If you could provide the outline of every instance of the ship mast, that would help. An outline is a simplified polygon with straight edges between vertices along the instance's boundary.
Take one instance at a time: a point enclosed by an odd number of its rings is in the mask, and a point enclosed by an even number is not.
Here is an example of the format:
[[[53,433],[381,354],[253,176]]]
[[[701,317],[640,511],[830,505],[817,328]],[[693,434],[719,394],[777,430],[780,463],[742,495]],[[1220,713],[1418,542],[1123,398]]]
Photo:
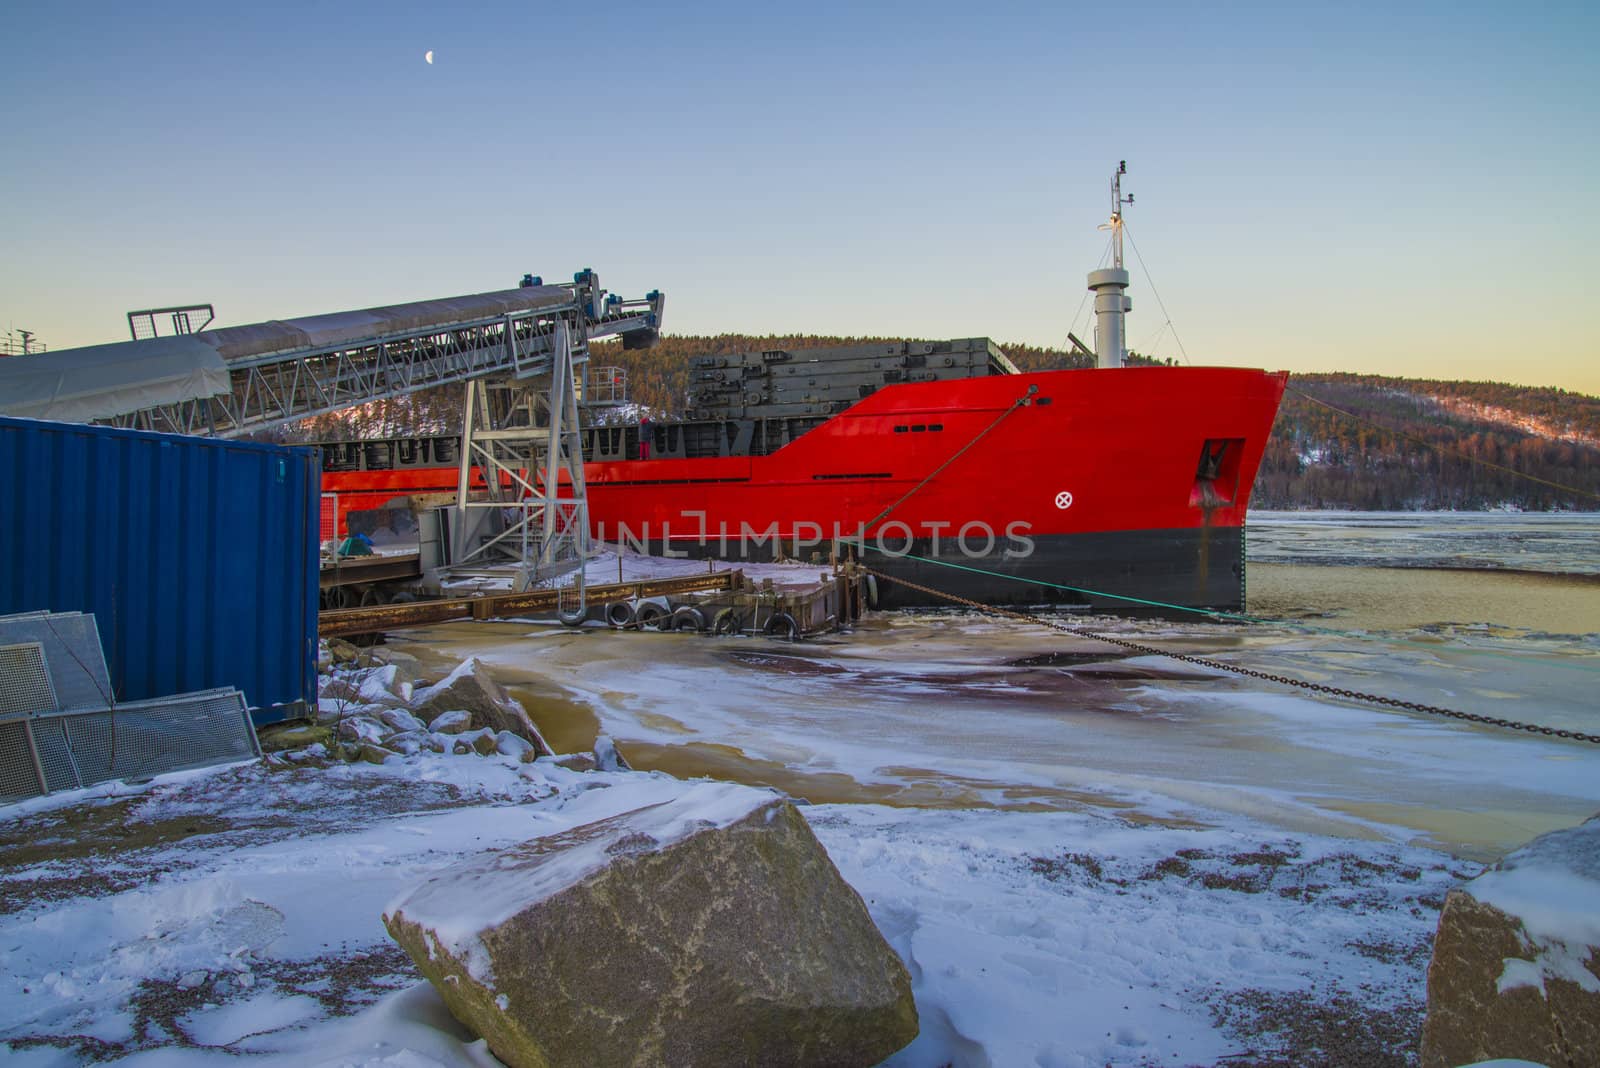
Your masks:
[[[1135,201],[1131,194],[1123,198],[1120,187],[1120,177],[1126,173],[1126,161],[1120,161],[1111,183],[1112,211],[1109,222],[1099,228],[1112,231],[1113,266],[1088,273],[1088,288],[1095,296],[1097,366],[1103,368],[1122,367],[1126,359],[1124,314],[1132,308],[1131,301],[1124,293],[1131,279],[1123,265],[1122,207]]]

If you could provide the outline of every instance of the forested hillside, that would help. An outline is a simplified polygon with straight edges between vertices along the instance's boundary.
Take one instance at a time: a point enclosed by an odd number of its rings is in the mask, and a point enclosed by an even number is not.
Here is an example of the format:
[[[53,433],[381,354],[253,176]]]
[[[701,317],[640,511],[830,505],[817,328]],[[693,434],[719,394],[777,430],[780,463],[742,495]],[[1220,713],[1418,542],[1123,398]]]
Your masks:
[[[1254,503],[1261,508],[1345,508],[1378,510],[1519,508],[1600,510],[1600,398],[1557,390],[1495,383],[1422,380],[1336,374],[1292,376],[1256,485]]]
[[[1600,398],[1558,390],[1495,383],[1437,381],[1340,374],[1293,375],[1257,480],[1254,503],[1261,508],[1440,509],[1600,509]],[[694,355],[805,348],[896,339],[787,336],[722,335],[713,337],[666,336],[654,349],[624,351],[617,342],[592,345],[593,365],[624,368],[632,401],[664,416],[680,411],[689,385],[688,360]],[[286,440],[324,440],[459,432],[460,387],[448,387],[307,421],[283,434]],[[1088,358],[1055,350],[1001,342],[1001,347],[1022,371],[1087,366]]]

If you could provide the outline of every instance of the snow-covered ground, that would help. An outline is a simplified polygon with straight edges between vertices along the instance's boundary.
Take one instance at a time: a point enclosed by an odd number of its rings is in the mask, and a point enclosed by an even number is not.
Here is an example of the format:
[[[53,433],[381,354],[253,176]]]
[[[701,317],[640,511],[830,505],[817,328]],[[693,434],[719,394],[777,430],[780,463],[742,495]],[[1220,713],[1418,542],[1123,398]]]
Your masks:
[[[676,795],[686,784],[661,773],[573,773],[542,760],[422,754],[397,763],[271,772],[258,765],[173,777],[136,791],[33,807],[9,820],[0,844],[5,906],[0,917],[0,1035],[8,1064],[63,1067],[92,1059],[142,1065],[224,1064],[247,1052],[253,1063],[308,1065],[492,1065],[484,1046],[462,1031],[385,935],[378,916],[402,888],[465,855],[551,833]],[[1414,1031],[1427,945],[1443,891],[1475,868],[1418,848],[1274,831],[1219,813],[1203,827],[1145,812],[1137,822],[1108,812],[924,811],[865,805],[822,805],[804,809],[821,839],[912,971],[923,1035],[890,1065],[1076,1065],[1211,1064],[1224,1055],[1321,1040],[1380,1050]]]

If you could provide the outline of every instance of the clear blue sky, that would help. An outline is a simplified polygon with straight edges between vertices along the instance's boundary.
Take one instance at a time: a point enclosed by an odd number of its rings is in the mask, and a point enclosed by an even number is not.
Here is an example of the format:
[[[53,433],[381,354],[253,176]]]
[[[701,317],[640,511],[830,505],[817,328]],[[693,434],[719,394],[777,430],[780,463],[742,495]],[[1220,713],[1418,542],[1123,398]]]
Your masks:
[[[65,5],[16,0],[0,9],[4,150],[0,327],[28,327],[55,348],[122,338],[129,308],[210,300],[224,325],[511,286],[525,270],[559,278],[588,265],[624,296],[666,291],[668,332],[879,334],[1062,343],[1105,244],[1108,178],[1118,159],[1129,160],[1130,230],[1192,362],[1506,380],[1600,393],[1600,63],[1600,5],[1586,4],[948,4],[447,4]],[[1149,283],[1134,261],[1132,347],[1180,355]]]

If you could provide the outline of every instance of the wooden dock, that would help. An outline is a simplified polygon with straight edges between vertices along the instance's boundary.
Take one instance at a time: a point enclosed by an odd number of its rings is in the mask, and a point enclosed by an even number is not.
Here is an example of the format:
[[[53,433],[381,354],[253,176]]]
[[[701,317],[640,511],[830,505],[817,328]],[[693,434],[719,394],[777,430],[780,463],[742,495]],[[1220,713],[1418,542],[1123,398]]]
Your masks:
[[[320,613],[318,631],[321,637],[348,636],[431,625],[462,619],[484,620],[510,617],[535,612],[554,612],[561,592],[552,588],[516,593],[487,594],[325,611]],[[590,606],[700,592],[730,591],[743,585],[742,571],[724,571],[685,577],[591,586],[585,592]]]
[[[726,634],[760,634],[793,639],[835,630],[857,620],[865,609],[860,576],[849,568],[821,574],[814,584],[778,587],[769,579],[755,583],[737,569],[680,577],[587,586],[585,594],[591,618],[605,620],[612,628]],[[321,611],[318,630],[320,637],[348,637],[463,620],[489,620],[538,613],[554,613],[563,602],[561,589],[549,588],[517,593],[496,593]]]

